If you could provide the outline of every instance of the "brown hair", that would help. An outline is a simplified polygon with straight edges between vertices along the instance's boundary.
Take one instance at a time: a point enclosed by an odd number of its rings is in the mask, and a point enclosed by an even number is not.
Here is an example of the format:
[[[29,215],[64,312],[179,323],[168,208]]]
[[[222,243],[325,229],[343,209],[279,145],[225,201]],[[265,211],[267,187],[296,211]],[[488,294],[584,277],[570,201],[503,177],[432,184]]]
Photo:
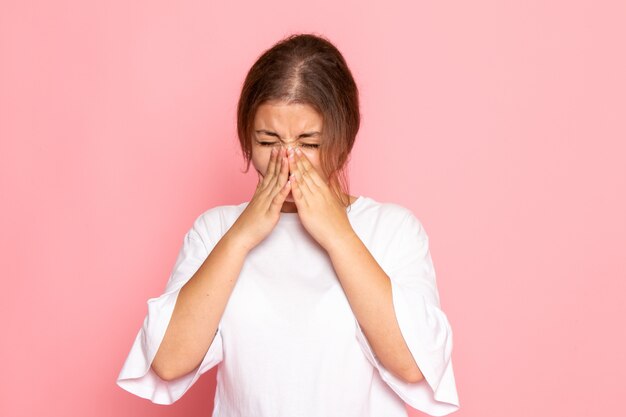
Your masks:
[[[360,126],[360,119],[358,89],[344,58],[337,48],[325,37],[312,34],[293,34],[276,43],[269,49],[263,52],[248,72],[243,85],[237,108],[237,126],[239,141],[247,167],[244,172],[248,172],[252,156],[252,138],[254,118],[258,107],[265,102],[273,100],[310,105],[322,116],[323,121],[322,140],[319,148],[321,168],[328,179],[331,190],[341,199],[343,192],[349,200],[349,186],[345,170],[346,164]],[[350,205],[349,201],[343,205]]]

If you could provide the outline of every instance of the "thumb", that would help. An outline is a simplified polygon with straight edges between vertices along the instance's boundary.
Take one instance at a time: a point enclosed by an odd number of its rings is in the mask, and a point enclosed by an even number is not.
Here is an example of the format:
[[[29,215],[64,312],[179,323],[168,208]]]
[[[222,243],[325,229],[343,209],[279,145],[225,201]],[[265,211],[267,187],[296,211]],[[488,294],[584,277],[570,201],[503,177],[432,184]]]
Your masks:
[[[273,208],[279,211],[281,209],[286,197],[291,189],[291,182],[288,180],[278,193],[276,194],[272,200],[271,205]]]

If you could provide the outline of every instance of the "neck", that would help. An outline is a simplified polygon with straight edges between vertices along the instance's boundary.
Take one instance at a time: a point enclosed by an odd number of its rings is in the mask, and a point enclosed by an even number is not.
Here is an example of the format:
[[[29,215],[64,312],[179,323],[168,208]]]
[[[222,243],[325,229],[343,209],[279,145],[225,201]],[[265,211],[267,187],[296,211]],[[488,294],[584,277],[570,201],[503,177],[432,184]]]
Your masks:
[[[282,212],[288,213],[292,213],[297,212],[297,208],[295,202],[293,202],[285,201],[282,206],[281,211]]]
[[[288,213],[296,213],[298,210],[295,202],[285,201],[284,200],[281,210],[281,212]],[[353,196],[348,196],[349,204],[355,203],[353,202],[356,201],[357,197]]]

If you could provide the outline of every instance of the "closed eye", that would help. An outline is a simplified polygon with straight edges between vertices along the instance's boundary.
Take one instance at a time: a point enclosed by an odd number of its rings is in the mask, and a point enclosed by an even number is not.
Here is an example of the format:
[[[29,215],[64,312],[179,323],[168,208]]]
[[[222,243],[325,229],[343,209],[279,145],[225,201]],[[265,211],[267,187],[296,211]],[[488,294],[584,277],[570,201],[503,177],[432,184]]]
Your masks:
[[[273,146],[279,144],[276,142],[257,142],[262,146]],[[319,148],[320,145],[318,144],[301,144],[301,146],[315,149]]]

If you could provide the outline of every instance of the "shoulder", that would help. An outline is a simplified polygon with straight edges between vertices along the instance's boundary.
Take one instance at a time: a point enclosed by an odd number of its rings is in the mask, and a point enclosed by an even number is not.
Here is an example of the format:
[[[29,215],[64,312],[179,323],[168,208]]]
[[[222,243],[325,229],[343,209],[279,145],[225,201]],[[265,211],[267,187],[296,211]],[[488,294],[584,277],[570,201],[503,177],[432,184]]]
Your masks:
[[[428,244],[429,238],[420,218],[409,207],[393,202],[381,202],[369,197],[365,197],[355,213],[353,225],[356,231],[363,240],[368,242],[372,248],[376,245],[382,245],[384,250],[389,250],[392,246],[396,251],[406,247],[424,246]]]
[[[370,197],[361,197],[363,201],[360,207],[359,216],[364,220],[369,223],[378,225],[389,230],[390,228],[396,230],[400,228],[405,228],[418,229],[422,228],[422,223],[410,208],[397,203],[378,201]]]
[[[218,205],[205,210],[198,215],[193,222],[192,226],[189,233],[203,240],[207,245],[211,243],[215,244],[228,230],[236,220],[249,202],[245,202],[237,205]]]
[[[422,223],[411,209],[398,203],[377,201],[371,198],[366,198],[361,206],[359,211],[355,213],[355,219],[353,226],[355,231],[385,271],[392,271],[409,259],[422,256],[428,249],[428,237]]]

